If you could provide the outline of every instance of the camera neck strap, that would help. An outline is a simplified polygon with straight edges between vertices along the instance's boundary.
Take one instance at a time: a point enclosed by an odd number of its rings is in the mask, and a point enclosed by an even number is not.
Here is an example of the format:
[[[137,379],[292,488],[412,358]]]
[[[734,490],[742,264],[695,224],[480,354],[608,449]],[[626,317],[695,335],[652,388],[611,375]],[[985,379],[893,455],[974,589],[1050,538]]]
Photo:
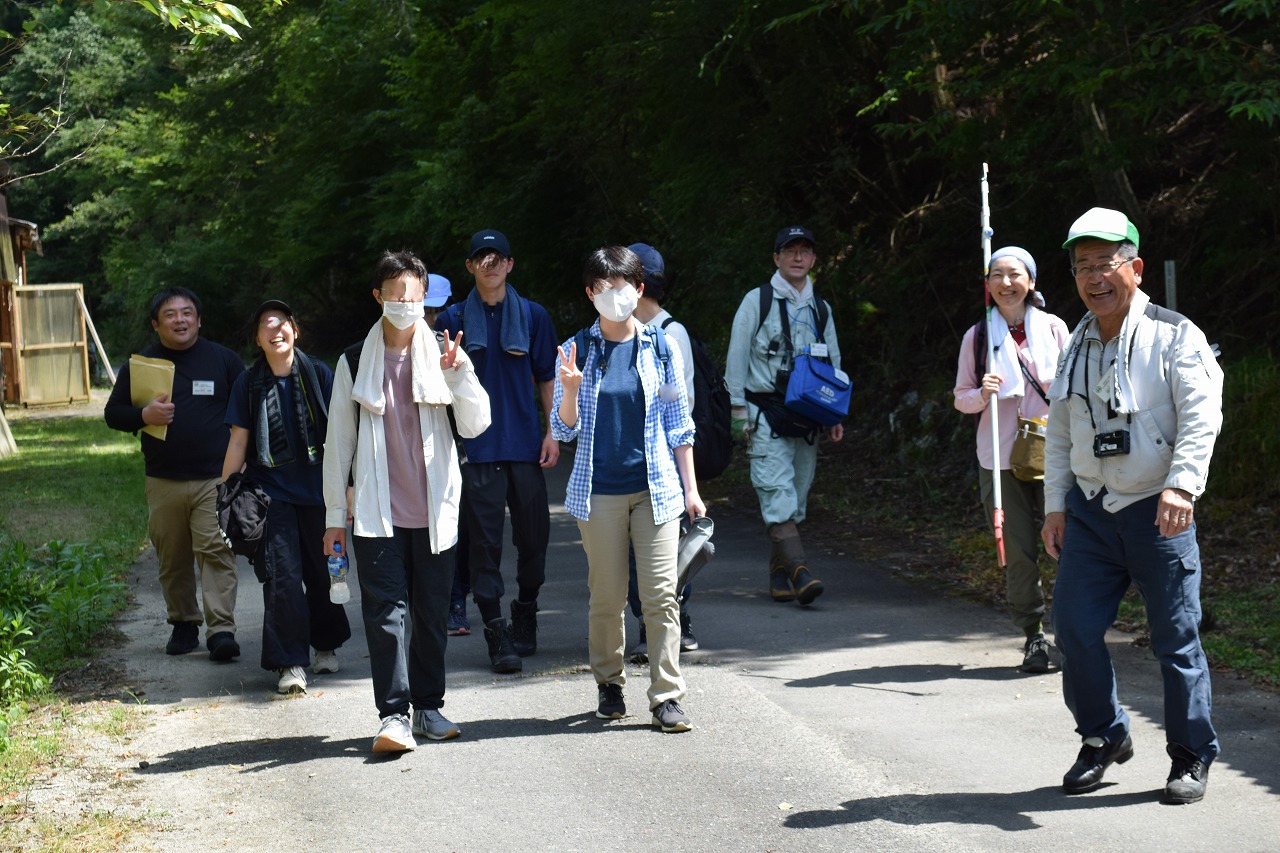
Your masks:
[[[1098,433],[1098,427],[1093,411],[1093,402],[1091,394],[1090,371],[1091,360],[1086,353],[1084,365],[1084,384],[1085,392],[1079,395],[1084,399],[1093,431]],[[1116,413],[1113,406],[1114,394],[1109,394],[1106,402],[1109,418],[1115,417]],[[1105,344],[1099,358],[1099,371],[1100,377],[1105,371],[1103,364],[1105,357]],[[1131,425],[1132,419],[1132,413],[1126,413],[1126,425]],[[1091,338],[1085,341],[1086,347],[1090,347],[1096,340]],[[1117,357],[1113,356],[1111,364],[1113,370],[1117,362]],[[1073,360],[1070,376],[1074,376],[1075,365]],[[1076,355],[1078,359],[1079,350]]]

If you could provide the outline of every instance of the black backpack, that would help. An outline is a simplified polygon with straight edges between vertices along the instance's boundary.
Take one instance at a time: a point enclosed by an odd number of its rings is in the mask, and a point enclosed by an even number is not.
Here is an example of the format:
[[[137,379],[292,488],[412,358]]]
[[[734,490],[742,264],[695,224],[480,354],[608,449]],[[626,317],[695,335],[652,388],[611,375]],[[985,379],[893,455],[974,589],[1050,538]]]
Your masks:
[[[696,436],[693,450],[697,480],[703,481],[715,478],[727,468],[731,460],[733,447],[731,424],[731,407],[729,390],[718,365],[708,351],[704,342],[690,334],[689,338],[691,351],[688,356],[693,362],[694,407],[691,414],[696,427]],[[663,330],[675,319],[670,317],[662,323]]]

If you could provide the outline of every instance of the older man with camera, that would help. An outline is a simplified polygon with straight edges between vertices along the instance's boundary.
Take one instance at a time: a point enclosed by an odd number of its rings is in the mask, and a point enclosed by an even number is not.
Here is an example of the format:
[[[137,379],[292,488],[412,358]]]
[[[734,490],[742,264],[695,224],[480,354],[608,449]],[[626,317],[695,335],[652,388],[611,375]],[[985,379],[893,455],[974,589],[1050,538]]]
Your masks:
[[[1134,753],[1129,717],[1118,701],[1116,680],[1105,636],[1130,585],[1135,585],[1145,600],[1152,647],[1163,671],[1165,731],[1172,765],[1162,797],[1166,803],[1193,803],[1203,799],[1209,766],[1220,751],[1212,721],[1210,672],[1199,636],[1201,567],[1194,520],[1195,502],[1204,492],[1212,450],[1221,425],[1222,372],[1202,331],[1186,317],[1153,304],[1140,289],[1144,269],[1136,227],[1119,211],[1093,207],[1071,226],[1066,243],[1078,292],[1088,311],[1071,335],[1052,386],[1046,450],[1044,545],[1059,562],[1053,605],[1053,625],[1063,660],[1064,698],[1084,742],[1077,759],[1062,781],[1066,794],[1079,794],[1098,789],[1110,764],[1127,762]]]

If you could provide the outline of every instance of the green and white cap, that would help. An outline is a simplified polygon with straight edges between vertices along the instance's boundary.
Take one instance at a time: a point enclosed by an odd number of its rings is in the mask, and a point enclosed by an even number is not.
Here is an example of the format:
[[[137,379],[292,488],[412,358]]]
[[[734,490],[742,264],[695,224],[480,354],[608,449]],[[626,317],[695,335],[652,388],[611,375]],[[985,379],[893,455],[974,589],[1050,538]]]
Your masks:
[[[1137,247],[1139,243],[1139,235],[1136,226],[1120,211],[1098,207],[1094,207],[1078,218],[1070,227],[1067,240],[1063,243],[1063,249],[1067,248],[1075,241],[1084,238],[1094,238],[1113,242],[1130,241]]]

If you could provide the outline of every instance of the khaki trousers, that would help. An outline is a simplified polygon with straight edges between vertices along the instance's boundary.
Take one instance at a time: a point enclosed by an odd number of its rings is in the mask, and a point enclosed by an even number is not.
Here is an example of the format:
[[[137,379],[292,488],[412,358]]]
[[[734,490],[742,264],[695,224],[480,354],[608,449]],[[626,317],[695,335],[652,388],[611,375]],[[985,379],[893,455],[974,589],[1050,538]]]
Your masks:
[[[654,523],[651,497],[647,491],[628,495],[591,495],[590,519],[578,523],[589,565],[589,663],[597,684],[625,684],[624,650],[625,642],[624,612],[627,604],[629,564],[628,545],[634,549],[641,606],[646,629],[651,682],[647,695],[650,710],[668,699],[683,700],[686,687],[679,667],[680,622],[676,591],[679,518],[660,525]]]
[[[234,612],[237,587],[237,569],[234,556],[222,539],[215,516],[218,479],[185,481],[148,477],[145,481],[145,492],[149,510],[148,532],[158,556],[160,585],[165,599],[170,623],[185,622],[206,623],[206,638],[220,632],[235,633]],[[196,566],[203,599],[203,616],[197,597]]]

